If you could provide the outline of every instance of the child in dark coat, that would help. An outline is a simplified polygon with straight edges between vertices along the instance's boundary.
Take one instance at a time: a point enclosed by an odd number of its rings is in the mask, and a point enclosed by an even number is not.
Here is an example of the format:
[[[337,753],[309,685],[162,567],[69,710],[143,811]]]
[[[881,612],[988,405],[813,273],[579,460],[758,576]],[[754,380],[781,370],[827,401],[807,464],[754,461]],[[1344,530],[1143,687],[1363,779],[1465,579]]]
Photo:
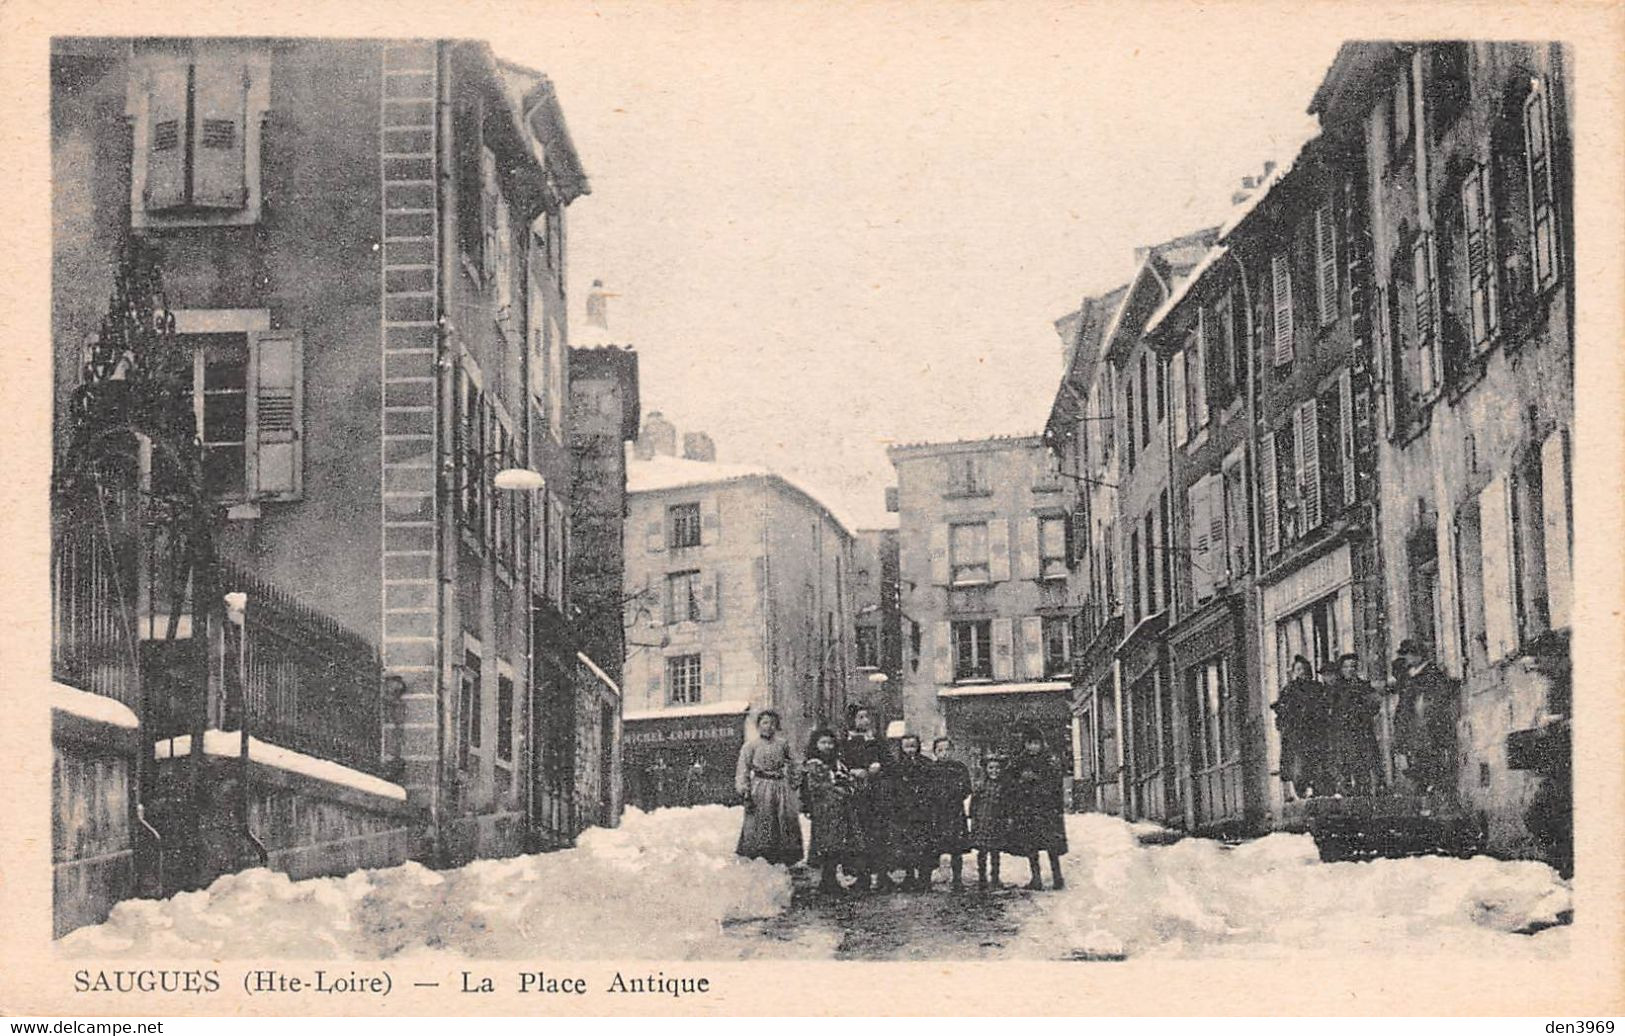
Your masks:
[[[1054,888],[1058,890],[1066,887],[1058,859],[1068,851],[1064,822],[1061,774],[1049,756],[1041,732],[1031,729],[1023,733],[1023,751],[1011,765],[1011,850],[1027,857],[1030,870],[1029,890],[1043,890],[1039,858],[1041,852],[1048,855]]]
[[[902,888],[912,891],[929,890],[928,860],[932,858],[932,835],[931,764],[922,756],[919,736],[903,735],[899,743],[899,755],[891,776],[890,793],[892,843],[896,861],[905,871]]]
[[[970,811],[971,843],[976,851],[979,889],[987,889],[989,882],[989,864],[991,860],[991,881],[993,889],[1002,888],[1000,877],[1001,854],[1008,848],[1010,832],[1009,798],[1004,776],[1004,758],[993,753],[983,760],[984,777],[971,796]]]
[[[949,757],[952,746],[950,739],[944,736],[934,739],[932,751],[933,760],[930,765],[932,866],[945,854],[950,857],[952,888],[957,891],[963,888],[963,854],[970,848],[964,801],[972,793],[970,773],[966,765]]]

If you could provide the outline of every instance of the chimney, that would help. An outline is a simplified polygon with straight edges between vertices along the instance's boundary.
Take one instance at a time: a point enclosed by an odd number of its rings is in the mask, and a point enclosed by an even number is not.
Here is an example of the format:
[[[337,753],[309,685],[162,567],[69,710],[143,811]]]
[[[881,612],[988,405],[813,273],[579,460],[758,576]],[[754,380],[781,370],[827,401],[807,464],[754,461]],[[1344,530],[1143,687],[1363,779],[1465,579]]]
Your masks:
[[[683,437],[683,458],[690,460],[710,463],[716,461],[716,451],[714,443],[710,436],[702,432],[686,432]]]
[[[885,506],[887,513],[898,513],[900,509],[898,492],[898,487],[886,487],[884,491]]]
[[[1277,165],[1276,161],[1268,160],[1264,163],[1263,176],[1266,180],[1273,172]]]
[[[604,330],[608,330],[607,315],[607,300],[612,297],[605,289],[601,280],[595,278],[587,295],[585,305],[585,322],[587,326],[596,327]]]
[[[657,455],[669,457],[676,457],[676,429],[658,410],[647,415],[640,435],[634,446],[634,456],[641,460],[649,460]]]

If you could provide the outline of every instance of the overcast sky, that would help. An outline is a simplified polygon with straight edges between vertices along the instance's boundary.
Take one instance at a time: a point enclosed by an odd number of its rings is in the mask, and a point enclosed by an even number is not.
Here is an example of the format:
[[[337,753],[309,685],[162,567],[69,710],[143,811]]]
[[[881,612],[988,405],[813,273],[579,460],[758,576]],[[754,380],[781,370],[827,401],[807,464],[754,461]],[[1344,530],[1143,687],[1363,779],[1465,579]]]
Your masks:
[[[611,338],[638,347],[644,412],[663,411],[681,431],[709,431],[724,461],[764,463],[808,483],[860,526],[884,520],[882,490],[892,479],[886,444],[1040,431],[1057,385],[1062,348],[1051,322],[1130,274],[1134,247],[1222,221],[1237,183],[1269,158],[1288,157],[1313,128],[1303,110],[1338,47],[1334,36],[1284,48],[1262,12],[1228,5],[1199,14],[1164,7],[1058,8],[992,5],[866,6],[701,9],[611,8],[493,40],[499,54],[546,72],[554,81],[593,190],[569,210],[571,320],[579,329],[586,288],[598,277],[612,290]]]

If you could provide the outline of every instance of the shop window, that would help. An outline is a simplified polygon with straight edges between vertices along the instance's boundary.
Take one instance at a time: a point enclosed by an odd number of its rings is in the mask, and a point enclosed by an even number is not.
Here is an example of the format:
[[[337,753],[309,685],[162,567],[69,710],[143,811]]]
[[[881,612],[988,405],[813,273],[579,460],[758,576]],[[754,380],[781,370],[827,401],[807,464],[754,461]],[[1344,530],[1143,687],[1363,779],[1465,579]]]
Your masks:
[[[1352,650],[1353,641],[1351,599],[1347,589],[1320,598],[1306,607],[1278,620],[1276,624],[1276,669],[1278,686],[1284,686],[1290,679],[1292,661],[1296,657],[1302,656],[1311,663],[1316,674],[1326,673],[1333,668],[1338,655]]]
[[[1227,658],[1220,656],[1198,665],[1189,671],[1191,691],[1197,705],[1196,754],[1201,768],[1209,769],[1239,760],[1240,748],[1237,726],[1236,704],[1231,683]]]

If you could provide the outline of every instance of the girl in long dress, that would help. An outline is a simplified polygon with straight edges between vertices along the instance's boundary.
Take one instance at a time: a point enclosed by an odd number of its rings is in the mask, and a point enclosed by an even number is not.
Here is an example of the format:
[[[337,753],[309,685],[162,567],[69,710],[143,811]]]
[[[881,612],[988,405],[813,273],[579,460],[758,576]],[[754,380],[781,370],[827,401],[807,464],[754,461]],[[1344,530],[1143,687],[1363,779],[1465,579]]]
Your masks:
[[[837,876],[837,866],[866,882],[864,838],[853,805],[854,781],[840,757],[835,733],[827,728],[819,728],[811,734],[802,773],[801,798],[803,809],[811,820],[811,840],[808,849],[808,863],[820,870],[819,892],[831,894],[842,892]]]
[[[934,867],[930,763],[922,757],[920,740],[917,735],[906,734],[900,739],[898,758],[892,773],[891,788],[891,830],[895,862],[905,870],[902,888],[912,891],[929,890],[931,872]]]
[[[778,737],[780,716],[772,710],[764,710],[756,718],[758,737],[743,746],[737,763],[735,787],[744,803],[745,813],[736,853],[743,857],[764,859],[771,863],[791,865],[802,858],[802,840],[798,810],[791,784],[796,771],[792,755],[786,742]]]
[[[1012,850],[1027,857],[1030,871],[1029,890],[1043,890],[1039,858],[1041,852],[1048,856],[1054,889],[1065,888],[1059,857],[1068,852],[1064,821],[1061,775],[1049,756],[1041,732],[1031,728],[1023,734],[1023,750],[1012,763]]]
[[[1010,795],[1004,777],[1004,757],[990,753],[983,761],[984,777],[971,796],[970,811],[971,843],[976,851],[979,889],[987,889],[989,881],[988,865],[991,860],[991,884],[996,890],[1003,887],[1000,874],[1001,855],[1010,848]]]
[[[944,736],[935,739],[932,748],[933,761],[931,767],[932,852],[939,860],[941,855],[949,855],[953,890],[963,889],[963,854],[971,849],[965,811],[965,800],[971,795],[972,785],[969,768],[949,756],[952,746],[950,739]]]

